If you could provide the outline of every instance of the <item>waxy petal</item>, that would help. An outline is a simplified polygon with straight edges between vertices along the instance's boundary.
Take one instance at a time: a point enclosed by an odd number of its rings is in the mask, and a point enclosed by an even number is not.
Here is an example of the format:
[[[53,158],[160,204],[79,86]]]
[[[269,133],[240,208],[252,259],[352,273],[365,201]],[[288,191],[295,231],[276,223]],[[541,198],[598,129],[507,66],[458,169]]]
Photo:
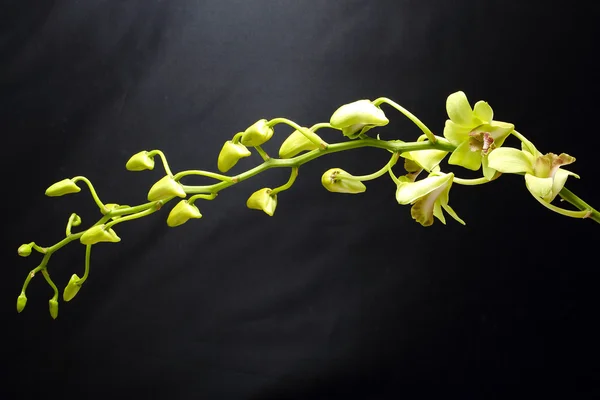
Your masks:
[[[443,136],[455,146],[457,146],[468,139],[471,128],[459,125],[450,120],[446,120],[443,133]]]
[[[474,115],[484,123],[490,123],[493,118],[493,111],[491,107],[487,102],[483,101],[478,101],[474,106],[473,113],[474,111]]]
[[[314,143],[308,139],[306,135],[296,129],[292,134],[285,139],[281,146],[279,150],[279,157],[283,159],[291,158],[304,151],[309,151],[317,149],[319,147]],[[316,136],[316,134],[312,133]]]
[[[162,178],[153,185],[149,191],[147,197],[148,201],[157,201],[166,199],[172,197],[179,197],[184,198],[186,197],[186,193],[181,184],[176,181],[172,176],[167,175]]]
[[[55,183],[46,189],[45,194],[46,196],[53,197],[64,196],[62,195],[68,194],[77,193],[81,191],[77,184],[70,179],[64,179]]]
[[[366,186],[361,181],[354,179],[352,175],[339,168],[332,168],[325,172],[322,176],[321,180],[322,184],[328,191],[336,193],[357,194],[362,193],[366,191]]]
[[[543,178],[537,177],[531,174],[527,173],[525,176],[526,185],[529,191],[536,197],[541,198],[545,201],[550,202],[553,197],[552,193],[553,183],[553,179],[549,177],[547,178]]]
[[[410,204],[445,185],[450,185],[454,176],[451,172],[450,174],[436,175],[431,175],[424,179],[415,182],[403,181],[398,184],[396,194],[396,199],[398,203],[403,205]]]
[[[458,146],[452,153],[448,161],[449,164],[454,165],[458,165],[471,170],[475,171],[479,169],[481,165],[481,159],[482,157],[480,151],[471,151],[469,141],[465,141]]]
[[[436,166],[445,158],[448,153],[447,151],[439,150],[423,150],[419,151],[408,152],[408,158],[412,160],[429,172]]]
[[[547,201],[551,203],[554,199],[560,192],[563,188],[566,182],[567,178],[571,175],[578,179],[581,178],[576,174],[571,172],[563,169],[558,169],[553,177],[552,192],[551,198]]]
[[[489,167],[494,169],[503,173],[533,173],[533,168],[531,156],[522,151],[512,148],[496,148],[487,156]]]
[[[265,119],[260,119],[252,125],[245,130],[241,137],[240,141],[243,145],[247,146],[252,147],[260,146],[266,142],[272,137],[274,133],[274,129],[268,125],[268,121]]]
[[[458,91],[448,96],[446,103],[446,107],[447,113],[451,121],[462,126],[470,127],[476,123],[474,118],[473,111],[464,92],[462,91]]]

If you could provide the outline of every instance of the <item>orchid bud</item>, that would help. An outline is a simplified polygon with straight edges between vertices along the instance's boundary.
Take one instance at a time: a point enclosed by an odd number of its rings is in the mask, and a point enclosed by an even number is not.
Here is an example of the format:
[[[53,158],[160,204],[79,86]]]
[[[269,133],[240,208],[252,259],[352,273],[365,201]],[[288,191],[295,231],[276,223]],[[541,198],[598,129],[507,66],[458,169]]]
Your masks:
[[[279,157],[283,159],[290,158],[304,151],[309,151],[318,149],[318,145],[314,143],[306,136],[312,134],[314,139],[319,142],[322,142],[321,138],[306,127],[303,133],[296,129],[290,136],[288,136],[282,144],[279,151]]]
[[[181,200],[171,211],[167,219],[167,224],[171,227],[175,227],[181,225],[185,223],[190,219],[198,219],[202,217],[201,213],[198,209],[194,204],[190,204],[187,200]]]
[[[130,171],[134,171],[153,170],[155,164],[153,157],[151,157],[147,151],[142,151],[135,154],[127,161],[126,165],[126,169]]]
[[[122,241],[116,234],[112,227],[107,230],[104,224],[101,225],[97,225],[90,228],[80,237],[80,242],[85,245],[92,245],[101,242],[112,242],[114,243]]]
[[[18,249],[18,255],[22,257],[26,257],[30,255],[32,251],[32,246],[29,244],[22,244]]]
[[[179,197],[183,198],[187,196],[181,184],[174,180],[172,176],[167,175],[155,183],[151,188],[148,194],[148,201],[154,201],[163,200],[172,197]]]
[[[363,128],[369,129],[376,126],[383,126],[388,125],[389,121],[382,110],[367,99],[363,99],[347,104],[341,106],[334,112],[330,119],[330,123],[333,128],[342,129],[342,133],[346,136],[352,139],[356,138],[359,134],[363,132]]]
[[[75,182],[70,179],[65,179],[51,185],[45,192],[45,196],[54,197],[62,196],[66,194],[77,193],[81,191],[80,187],[77,186]]]
[[[268,121],[265,119],[261,119],[256,122],[245,130],[242,135],[240,140],[243,145],[251,147],[259,146],[268,141],[272,137],[274,133],[274,129],[268,125]]]
[[[222,172],[226,172],[235,166],[240,159],[250,156],[251,152],[241,143],[234,143],[232,140],[225,142],[222,148],[218,157],[218,169]]]
[[[50,314],[53,319],[56,319],[58,315],[58,304],[57,300],[53,299],[50,299],[49,302],[49,308]]]
[[[261,210],[270,216],[273,216],[277,205],[277,195],[271,195],[272,189],[268,188],[263,188],[253,193],[248,199],[246,204],[248,208],[253,209]]]
[[[24,292],[20,292],[22,293],[18,296],[17,303],[17,312],[20,313],[22,312],[25,307],[27,302],[27,298]]]
[[[350,174],[339,168],[332,168],[324,173],[321,180],[322,184],[328,191],[338,193],[345,193],[354,194],[361,193],[366,191],[366,187],[362,182],[357,180]]]
[[[63,300],[67,302],[73,299],[76,295],[80,289],[82,284],[80,281],[80,279],[77,274],[73,274],[63,292]]]

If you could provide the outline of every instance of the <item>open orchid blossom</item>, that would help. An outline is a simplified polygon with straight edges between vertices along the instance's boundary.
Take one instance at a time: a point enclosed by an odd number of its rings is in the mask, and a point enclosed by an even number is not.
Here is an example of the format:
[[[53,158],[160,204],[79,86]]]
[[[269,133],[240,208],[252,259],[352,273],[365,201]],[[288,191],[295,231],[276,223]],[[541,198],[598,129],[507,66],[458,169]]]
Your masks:
[[[449,96],[446,103],[447,112],[449,119],[446,121],[443,134],[456,148],[452,153],[448,161],[449,164],[456,165],[475,171],[482,167],[484,176],[490,180],[494,177],[496,171],[489,167],[487,156],[493,149],[500,147],[508,136],[514,129],[514,124],[493,120],[493,111],[490,105],[484,101],[478,101],[472,109],[465,92],[459,91]]]
[[[458,222],[465,225],[465,223],[448,204],[449,200],[449,192],[453,182],[454,174],[452,173],[445,174],[440,172],[434,171],[429,176],[424,179],[413,182],[408,178],[402,177],[397,185],[396,198],[397,202],[402,205],[412,204],[411,213],[412,218],[422,225],[427,226],[433,225],[434,217],[438,218],[443,224],[446,224],[445,217],[442,210],[444,210]]]
[[[526,186],[530,193],[543,204],[554,211],[570,216],[569,214],[587,216],[588,210],[574,212],[549,205],[562,191],[569,175],[579,179],[579,175],[560,167],[574,163],[576,158],[564,153],[557,155],[553,153],[542,154],[529,142],[523,142],[521,150],[513,148],[504,148],[498,149],[491,153],[489,157],[490,167],[502,173],[524,174]]]
[[[89,274],[91,247],[121,241],[113,226],[154,214],[171,202],[178,200],[166,217],[166,224],[173,228],[203,217],[194,202],[198,200],[214,200],[221,191],[273,168],[286,168],[290,173],[288,181],[279,187],[257,189],[247,198],[246,206],[274,216],[280,193],[291,189],[302,165],[329,154],[368,147],[383,150],[390,158],[379,170],[365,175],[353,175],[338,167],[330,167],[321,177],[321,184],[328,191],[334,193],[365,195],[367,181],[389,176],[395,186],[395,202],[401,205],[411,205],[410,216],[423,226],[431,226],[437,218],[445,225],[445,212],[462,225],[466,224],[449,204],[449,191],[457,185],[482,185],[505,174],[523,174],[527,188],[536,200],[551,210],[570,218],[589,219],[600,224],[600,213],[565,187],[568,176],[580,177],[563,168],[576,160],[567,154],[542,154],[509,123],[494,120],[492,109],[487,102],[479,101],[472,107],[462,91],[448,95],[446,103],[448,118],[443,129],[443,137],[437,136],[416,116],[389,98],[381,97],[373,101],[363,99],[340,106],[331,115],[329,122],[321,122],[313,125],[299,124],[286,118],[260,119],[225,140],[217,159],[218,170],[224,174],[238,164],[250,164],[247,170],[231,176],[203,170],[186,170],[173,174],[164,154],[159,150],[139,151],[126,162],[126,169],[136,172],[155,170],[155,156],[159,155],[165,175],[153,183],[147,193],[148,202],[133,206],[103,203],[89,180],[81,176],[64,179],[47,188],[46,196],[82,195],[78,182],[84,182],[101,214],[97,221],[84,228],[78,214],[72,213],[67,222],[64,236],[53,245],[44,247],[30,241],[19,246],[17,252],[20,257],[29,257],[35,252],[43,256],[40,264],[28,273],[17,299],[17,312],[22,312],[27,304],[26,291],[31,280],[39,271],[55,293],[48,302],[50,315],[55,320],[58,316],[59,290],[48,273],[48,262],[53,254],[69,243],[80,242],[85,248],[85,273],[81,278],[75,273],[63,288],[62,300],[69,303],[80,291]],[[369,130],[386,127],[390,121],[381,108],[385,103],[412,121],[422,133],[414,142],[396,139],[386,140],[370,137]],[[279,123],[294,129],[280,145],[277,159],[268,155],[261,145],[279,136]],[[447,164],[472,170],[483,169],[483,176],[471,180],[458,177],[459,172],[444,172],[444,161],[448,155]],[[194,175],[214,179],[214,183],[199,186],[187,185],[180,182],[183,177]],[[522,149],[504,146],[505,139],[512,134],[522,142]],[[551,204],[558,195],[578,210],[561,208]],[[397,177],[393,171],[399,159],[403,160],[405,175]],[[315,134],[318,129],[334,130],[330,136]],[[254,150],[263,162],[256,164],[250,156]],[[326,142],[322,138],[336,137],[340,140],[335,143]],[[360,171],[360,157],[351,169]]]

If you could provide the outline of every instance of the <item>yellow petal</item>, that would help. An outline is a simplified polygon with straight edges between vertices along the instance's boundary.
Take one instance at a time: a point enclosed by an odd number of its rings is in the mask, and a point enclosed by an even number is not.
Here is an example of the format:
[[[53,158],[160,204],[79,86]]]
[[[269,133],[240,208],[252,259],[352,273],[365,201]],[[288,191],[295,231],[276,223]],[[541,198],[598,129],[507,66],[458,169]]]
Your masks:
[[[155,183],[151,188],[149,192],[147,197],[149,201],[154,201],[163,200],[172,197],[179,197],[183,198],[187,196],[181,184],[174,180],[172,176],[167,175]]]
[[[45,192],[45,196],[54,197],[62,196],[66,194],[77,193],[81,190],[71,179],[65,179],[51,185]]]

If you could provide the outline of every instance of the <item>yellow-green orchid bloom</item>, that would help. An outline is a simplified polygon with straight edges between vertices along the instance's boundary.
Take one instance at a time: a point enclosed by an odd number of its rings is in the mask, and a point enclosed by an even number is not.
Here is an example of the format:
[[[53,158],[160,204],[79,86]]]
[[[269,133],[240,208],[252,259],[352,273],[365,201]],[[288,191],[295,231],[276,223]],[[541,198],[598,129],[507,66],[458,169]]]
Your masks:
[[[326,171],[322,176],[321,180],[322,184],[328,191],[336,193],[358,194],[366,191],[366,186],[361,181],[356,179],[354,176],[339,168],[333,168]]]
[[[194,204],[190,204],[187,200],[181,200],[170,212],[167,219],[167,223],[169,227],[176,227],[181,225],[185,223],[191,219],[198,219],[202,217],[202,216],[199,210]]]
[[[524,174],[526,185],[531,194],[537,198],[541,199],[547,203],[551,203],[563,188],[569,175],[579,178],[578,174],[559,168],[562,166],[570,164],[574,162],[575,158],[567,154],[563,153],[559,155],[552,153],[542,154],[530,143],[526,144],[522,143],[522,150],[511,148],[503,148],[494,150],[489,156],[489,163],[490,167],[503,173],[509,173]]]
[[[443,209],[457,221],[464,225],[465,223],[448,204],[449,200],[449,192],[453,182],[454,176],[452,172],[447,174],[435,171],[426,178],[415,182],[406,177],[399,177],[400,181],[397,186],[396,197],[397,202],[403,205],[412,204],[411,215],[417,222],[424,226],[429,226],[433,224],[434,220],[434,216],[445,224],[445,217],[442,210]]]
[[[445,124],[443,136],[457,147],[452,153],[448,161],[449,164],[456,165],[475,171],[482,167],[484,176],[490,180],[495,176],[495,170],[489,167],[487,156],[494,149],[500,147],[508,136],[514,129],[514,124],[493,120],[493,111],[490,105],[484,101],[478,101],[472,109],[464,92],[458,91],[447,97],[446,107],[449,118]]]

